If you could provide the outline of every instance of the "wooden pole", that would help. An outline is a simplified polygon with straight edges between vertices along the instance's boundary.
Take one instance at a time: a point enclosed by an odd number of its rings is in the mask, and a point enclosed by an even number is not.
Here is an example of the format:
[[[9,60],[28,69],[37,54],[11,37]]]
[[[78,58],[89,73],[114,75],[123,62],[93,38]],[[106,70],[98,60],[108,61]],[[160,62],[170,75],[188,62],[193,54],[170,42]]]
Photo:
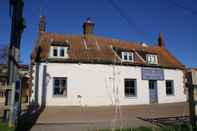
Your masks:
[[[195,86],[193,82],[195,78],[196,79],[194,76],[192,71],[189,72],[188,83],[188,89],[189,87],[188,91],[189,99],[190,115],[190,119],[192,127],[192,131],[197,131],[196,120],[196,115],[197,111],[196,113],[195,108],[197,106],[196,104],[197,100],[195,100],[195,91],[197,90],[196,85]]]
[[[9,106],[9,110],[5,110],[4,113],[4,119],[9,121],[8,122],[10,127],[14,127],[16,122],[14,121],[16,120],[14,115],[17,114],[14,109],[15,103],[15,83],[17,79],[19,76],[17,73],[18,65],[19,67],[20,46],[21,38],[24,27],[25,28],[24,24],[23,15],[23,0],[10,0],[10,7],[11,21],[12,19],[11,25],[10,44],[9,50],[8,65],[8,85],[12,87],[11,90],[7,90],[6,92],[6,96],[5,105],[8,106]]]

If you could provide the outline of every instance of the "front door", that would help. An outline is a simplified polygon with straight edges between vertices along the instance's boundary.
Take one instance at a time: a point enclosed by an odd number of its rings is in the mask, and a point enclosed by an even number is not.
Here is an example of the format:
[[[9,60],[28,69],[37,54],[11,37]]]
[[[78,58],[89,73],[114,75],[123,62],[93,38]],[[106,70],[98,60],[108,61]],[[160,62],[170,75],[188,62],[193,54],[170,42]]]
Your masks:
[[[158,101],[157,88],[157,81],[155,80],[149,80],[149,94],[150,100],[150,104],[155,103],[159,102]]]

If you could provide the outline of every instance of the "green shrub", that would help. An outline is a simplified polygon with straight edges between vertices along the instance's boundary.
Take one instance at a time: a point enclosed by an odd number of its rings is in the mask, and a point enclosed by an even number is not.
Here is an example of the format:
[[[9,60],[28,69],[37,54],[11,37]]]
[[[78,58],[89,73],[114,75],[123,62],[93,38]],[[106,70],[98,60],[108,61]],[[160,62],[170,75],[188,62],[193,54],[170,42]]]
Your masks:
[[[5,124],[1,121],[0,122],[0,131],[14,131],[14,129],[10,128]]]

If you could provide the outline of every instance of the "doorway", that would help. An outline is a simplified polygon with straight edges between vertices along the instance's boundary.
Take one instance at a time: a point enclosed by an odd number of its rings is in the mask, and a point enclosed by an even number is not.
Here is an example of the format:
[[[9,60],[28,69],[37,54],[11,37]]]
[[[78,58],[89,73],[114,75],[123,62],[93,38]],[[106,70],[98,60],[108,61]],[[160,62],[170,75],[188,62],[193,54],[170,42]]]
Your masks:
[[[150,104],[157,103],[158,103],[158,99],[157,88],[157,81],[155,80],[149,80],[149,92]]]

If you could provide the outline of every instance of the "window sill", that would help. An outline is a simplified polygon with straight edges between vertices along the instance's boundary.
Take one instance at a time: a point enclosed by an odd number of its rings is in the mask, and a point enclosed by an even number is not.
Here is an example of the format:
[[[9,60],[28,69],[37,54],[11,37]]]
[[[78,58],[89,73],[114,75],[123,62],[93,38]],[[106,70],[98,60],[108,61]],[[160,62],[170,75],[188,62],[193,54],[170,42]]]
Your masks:
[[[54,95],[51,97],[56,98],[67,98],[67,96],[63,95]]]
[[[166,94],[167,97],[174,97],[176,95],[172,94]]]
[[[137,99],[137,96],[125,96],[125,99]]]
[[[63,59],[68,59],[68,57],[66,56],[62,57],[58,56],[51,56],[48,58],[56,59],[54,58]]]
[[[158,65],[158,63],[149,63],[147,62],[148,65]]]
[[[133,63],[135,61],[125,60],[121,60],[121,62],[126,62]]]

